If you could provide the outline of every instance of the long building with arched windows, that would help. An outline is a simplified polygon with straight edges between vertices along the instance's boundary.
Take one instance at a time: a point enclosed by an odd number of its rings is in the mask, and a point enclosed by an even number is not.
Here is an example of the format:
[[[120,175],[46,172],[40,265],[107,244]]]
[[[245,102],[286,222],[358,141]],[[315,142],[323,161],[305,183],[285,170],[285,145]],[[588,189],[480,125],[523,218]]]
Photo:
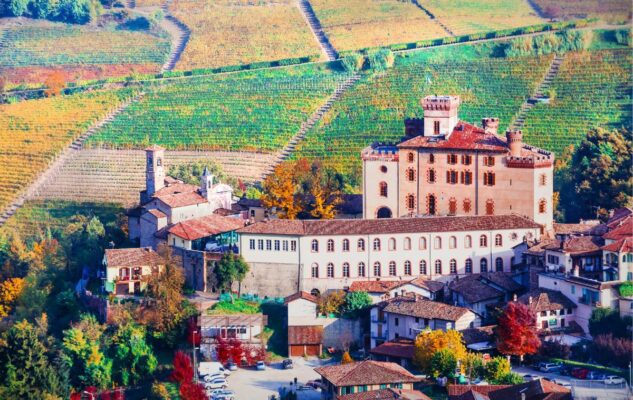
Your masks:
[[[496,133],[500,122],[497,118],[483,118],[481,127],[459,120],[458,113],[460,98],[456,96],[426,96],[421,102],[424,112],[424,119],[410,119],[405,121],[405,136],[401,142],[393,144],[375,143],[363,150],[361,154],[363,162],[363,216],[368,219],[417,216],[470,215],[468,216],[515,214],[525,216],[548,228],[552,228],[553,214],[553,172],[554,154],[523,143],[521,131],[507,131],[504,138]]]

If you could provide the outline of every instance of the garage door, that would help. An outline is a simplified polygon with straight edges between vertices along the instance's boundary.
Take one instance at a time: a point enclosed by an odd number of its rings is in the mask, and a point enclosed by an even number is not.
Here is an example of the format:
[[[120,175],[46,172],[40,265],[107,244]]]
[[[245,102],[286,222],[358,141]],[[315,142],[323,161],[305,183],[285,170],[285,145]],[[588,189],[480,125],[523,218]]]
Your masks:
[[[319,354],[320,346],[318,345],[290,345],[290,356],[302,356],[305,354],[309,356],[317,356],[321,354]]]
[[[306,354],[309,356],[318,356],[320,355],[319,351],[320,347],[319,345],[307,345],[306,348]]]

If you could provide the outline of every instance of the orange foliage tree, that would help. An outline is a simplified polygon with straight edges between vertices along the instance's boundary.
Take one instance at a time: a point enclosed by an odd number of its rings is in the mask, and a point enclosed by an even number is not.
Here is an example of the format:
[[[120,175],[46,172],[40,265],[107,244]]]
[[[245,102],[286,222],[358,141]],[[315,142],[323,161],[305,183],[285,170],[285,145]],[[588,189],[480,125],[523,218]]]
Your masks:
[[[48,75],[45,81],[45,85],[47,88],[44,93],[45,93],[46,97],[51,97],[59,95],[65,86],[65,78],[64,74],[60,71],[54,71]]]
[[[25,285],[24,279],[20,278],[10,278],[0,283],[0,318],[4,318],[11,312],[11,308],[13,304],[20,295]]]

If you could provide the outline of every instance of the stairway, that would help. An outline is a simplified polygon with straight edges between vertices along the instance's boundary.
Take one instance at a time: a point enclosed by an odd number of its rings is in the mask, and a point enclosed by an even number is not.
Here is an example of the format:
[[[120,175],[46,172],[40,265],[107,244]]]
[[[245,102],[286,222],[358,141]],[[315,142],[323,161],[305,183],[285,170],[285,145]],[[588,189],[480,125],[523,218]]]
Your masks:
[[[439,25],[449,36],[455,36],[453,32],[430,12],[427,8],[423,7],[418,1],[419,0],[411,0],[412,3],[426,13],[432,21]]]
[[[268,175],[273,172],[274,168],[280,163],[288,159],[295,150],[297,145],[304,139],[307,132],[315,126],[332,107],[335,102],[362,77],[358,74],[354,74],[342,84],[337,87],[332,95],[311,115],[309,119],[302,124],[299,130],[288,142],[283,149],[279,151],[277,159],[262,176],[262,180]]]
[[[537,87],[533,95],[524,102],[509,127],[508,130],[519,130],[523,128],[527,116],[535,104],[547,98],[545,94],[557,74],[564,59],[564,54],[559,55],[557,54],[552,61],[548,70],[543,79]]]
[[[304,17],[308,23],[324,54],[330,62],[338,59],[338,54],[325,34],[319,21],[311,5],[308,0],[300,0],[299,7]]]
[[[48,168],[41,173],[15,200],[15,201],[4,209],[0,215],[0,227],[23,205],[25,201],[37,195],[38,191],[48,183],[54,184],[54,179],[61,166],[78,151],[82,148],[84,141],[104,125],[110,122],[130,105],[135,102],[139,101],[145,94],[141,93],[136,96],[128,100],[121,104],[103,118],[94,123],[91,127],[78,137],[51,162]]]
[[[170,55],[168,59],[161,68],[161,72],[172,71],[180,58],[182,53],[186,47],[190,37],[191,31],[186,25],[169,13],[169,6],[172,0],[167,0],[162,7],[165,15],[160,24],[162,28],[170,34],[172,38],[172,47]]]

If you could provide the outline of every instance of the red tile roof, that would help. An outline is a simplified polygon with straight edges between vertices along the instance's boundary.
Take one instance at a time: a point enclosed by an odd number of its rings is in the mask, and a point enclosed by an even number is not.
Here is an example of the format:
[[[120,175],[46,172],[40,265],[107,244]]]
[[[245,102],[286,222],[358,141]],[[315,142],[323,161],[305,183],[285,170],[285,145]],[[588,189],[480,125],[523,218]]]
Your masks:
[[[508,148],[505,139],[495,134],[489,133],[485,133],[484,129],[468,123],[460,121],[446,140],[431,136],[417,136],[398,144],[398,148],[424,148],[447,149],[472,150],[484,150],[496,152],[507,152]]]
[[[108,267],[128,267],[151,266],[161,265],[165,262],[160,256],[149,247],[142,248],[112,249],[106,249],[105,252],[106,263]]]
[[[608,251],[620,253],[629,253],[633,252],[633,237],[627,237],[614,242],[610,244],[603,247],[602,249]]]
[[[434,281],[424,277],[420,277],[408,282],[404,282],[403,285],[410,284],[423,288],[433,293],[439,291],[443,289],[445,285],[442,281]]]
[[[609,232],[604,235],[603,234],[603,238],[613,240],[617,240],[633,236],[633,217],[628,217],[616,227]]]
[[[318,301],[317,297],[312,295],[311,294],[304,291],[299,291],[289,296],[284,299],[284,304],[286,305],[291,302],[298,299],[302,299],[315,303],[319,302]]]
[[[590,234],[594,229],[600,225],[600,221],[585,221],[587,222],[575,223],[554,223],[553,227],[555,234]]]
[[[416,390],[394,389],[391,388],[387,389],[383,389],[340,396],[336,397],[340,400],[413,400],[433,400],[421,392]]]
[[[307,345],[322,344],[323,336],[323,326],[319,325],[315,325],[311,326],[288,326],[288,345]]]
[[[197,186],[183,183],[175,183],[164,187],[154,193],[153,197],[160,200],[167,205],[173,208],[175,208],[199,204],[208,202],[207,199],[199,194]]]
[[[384,312],[429,319],[437,319],[449,321],[456,321],[471,311],[466,308],[454,306],[438,302],[425,299],[418,296],[400,296],[387,300],[377,306],[382,308]]]
[[[522,394],[525,394],[525,400],[555,400],[571,400],[572,398],[570,390],[564,387],[543,379],[537,379],[532,381],[498,390],[493,391],[488,394],[491,400],[522,400]],[[554,396],[542,396],[554,393]]]
[[[194,240],[209,236],[227,232],[234,231],[244,226],[244,221],[240,219],[220,216],[212,214],[207,216],[180,222],[168,228],[168,232],[181,238],[187,240]]]
[[[168,216],[159,210],[155,209],[151,209],[147,212],[158,218],[165,218]]]
[[[449,286],[450,291],[460,294],[466,302],[471,304],[487,300],[497,299],[501,300],[504,295],[503,292],[481,281],[479,274],[473,274],[455,280],[450,283]]]
[[[397,383],[411,383],[421,381],[416,377],[399,365],[391,362],[381,362],[368,360],[347,364],[315,368],[316,372],[335,386],[366,385],[371,385]]]
[[[356,281],[352,283],[349,289],[350,291],[355,292],[360,291],[370,293],[387,293],[391,290],[401,285],[403,283],[400,281],[380,281],[373,280],[369,281]]]
[[[541,288],[538,288],[527,293],[519,297],[518,301],[528,306],[529,309],[534,313],[538,313],[543,311],[547,311],[564,309],[577,308],[576,304],[559,291]]]
[[[415,353],[415,348],[414,341],[410,339],[396,339],[394,340],[385,342],[381,344],[370,350],[370,353],[385,356],[394,357],[406,359],[412,359]]]
[[[475,392],[479,394],[484,395],[487,399],[490,392],[511,387],[511,385],[448,385],[447,388],[448,396],[449,400],[461,400],[469,398],[477,398],[472,396],[468,397],[464,397],[470,392]]]
[[[288,220],[276,219],[265,222],[259,222],[240,229],[238,233],[292,235],[308,235],[312,236],[335,235],[395,234],[400,233],[471,231],[520,229],[524,228],[531,229],[537,229],[541,226],[529,219],[516,215],[497,215],[493,216],[461,216],[387,219],[307,220]]]
[[[556,239],[544,247],[544,249],[552,251],[564,252],[572,254],[582,254],[596,252],[600,251],[601,247],[605,242],[601,238],[593,236],[581,236],[579,237],[572,237],[565,239],[562,243],[562,249],[561,246],[561,240]]]

